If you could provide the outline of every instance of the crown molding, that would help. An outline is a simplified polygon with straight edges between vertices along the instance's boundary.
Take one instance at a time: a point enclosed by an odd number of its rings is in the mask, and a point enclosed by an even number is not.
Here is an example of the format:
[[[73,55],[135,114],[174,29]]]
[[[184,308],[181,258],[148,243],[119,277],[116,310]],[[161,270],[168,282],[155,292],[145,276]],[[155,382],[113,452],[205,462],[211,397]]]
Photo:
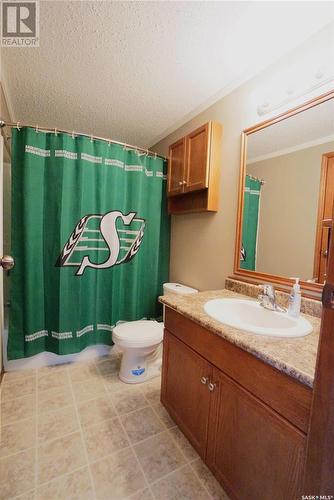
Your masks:
[[[324,137],[311,141],[310,141],[294,146],[263,155],[258,156],[247,160],[246,164],[248,165],[252,164],[269,159],[296,152],[300,150],[306,149],[327,143],[334,142],[334,134]]]

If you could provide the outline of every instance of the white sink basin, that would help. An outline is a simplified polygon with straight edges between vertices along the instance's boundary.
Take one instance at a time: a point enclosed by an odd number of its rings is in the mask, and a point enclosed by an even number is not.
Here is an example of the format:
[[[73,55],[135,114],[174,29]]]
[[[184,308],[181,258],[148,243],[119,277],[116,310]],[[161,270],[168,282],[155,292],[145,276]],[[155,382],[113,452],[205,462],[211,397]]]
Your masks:
[[[302,317],[294,318],[285,313],[271,311],[262,307],[259,303],[250,300],[234,299],[214,299],[207,302],[204,306],[204,310],[208,315],[222,323],[235,328],[256,334],[274,337],[298,337],[305,336],[311,333],[313,328],[310,322],[306,319]]]

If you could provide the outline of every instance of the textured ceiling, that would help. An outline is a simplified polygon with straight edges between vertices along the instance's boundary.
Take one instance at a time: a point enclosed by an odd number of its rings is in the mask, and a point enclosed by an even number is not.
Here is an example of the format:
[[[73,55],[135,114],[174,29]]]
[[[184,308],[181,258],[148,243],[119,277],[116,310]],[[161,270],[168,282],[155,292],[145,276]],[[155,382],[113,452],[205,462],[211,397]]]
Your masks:
[[[40,48],[8,48],[1,51],[3,72],[15,119],[54,127],[72,129],[144,146],[151,145],[167,131],[171,131],[211,97],[232,89],[271,63],[325,25],[332,18],[333,2],[162,2],[40,1]]]

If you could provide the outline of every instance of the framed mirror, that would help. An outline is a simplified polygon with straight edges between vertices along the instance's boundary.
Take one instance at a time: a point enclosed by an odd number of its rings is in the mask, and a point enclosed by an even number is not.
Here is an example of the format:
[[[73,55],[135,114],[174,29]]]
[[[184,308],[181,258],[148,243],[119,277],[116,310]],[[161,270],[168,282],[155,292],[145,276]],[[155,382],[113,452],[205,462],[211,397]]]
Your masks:
[[[326,271],[329,240],[332,229],[334,202],[334,91],[321,96],[276,117],[247,129],[242,133],[242,144],[237,228],[235,252],[234,275],[287,285],[293,282],[293,277],[300,277],[302,289],[320,292],[326,279]]]

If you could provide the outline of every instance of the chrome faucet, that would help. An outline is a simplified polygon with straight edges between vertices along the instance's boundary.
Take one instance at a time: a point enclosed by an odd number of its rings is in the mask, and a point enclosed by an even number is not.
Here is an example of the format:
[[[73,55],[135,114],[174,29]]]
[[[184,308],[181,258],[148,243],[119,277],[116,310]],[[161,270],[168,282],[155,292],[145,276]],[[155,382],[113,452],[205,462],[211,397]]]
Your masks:
[[[258,299],[261,306],[268,310],[281,312],[285,312],[286,310],[278,305],[276,301],[276,298],[274,286],[270,284],[264,284],[259,287],[262,292],[258,295]]]

